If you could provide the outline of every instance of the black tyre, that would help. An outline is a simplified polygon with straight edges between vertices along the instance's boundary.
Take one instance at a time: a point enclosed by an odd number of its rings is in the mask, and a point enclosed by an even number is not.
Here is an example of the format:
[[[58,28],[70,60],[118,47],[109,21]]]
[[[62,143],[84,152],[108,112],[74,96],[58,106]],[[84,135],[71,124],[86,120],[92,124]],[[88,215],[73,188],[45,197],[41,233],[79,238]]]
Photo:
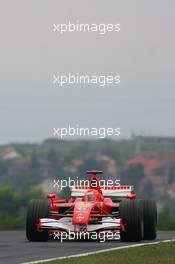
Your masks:
[[[41,218],[49,218],[50,216],[50,204],[49,200],[45,199],[32,199],[28,207],[26,223],[26,235],[28,240],[31,241],[47,241],[48,239],[48,232],[47,230],[39,231],[36,230],[36,225],[38,222],[40,217]]]
[[[122,219],[126,229],[126,231],[121,231],[121,239],[122,241],[133,242],[141,241],[143,238],[143,216],[142,207],[140,203],[136,200],[123,200],[120,204],[119,210],[120,216]]]
[[[143,211],[144,227],[144,239],[150,240],[154,240],[156,238],[157,234],[157,210],[156,203],[154,201],[150,200],[142,200],[143,207]]]

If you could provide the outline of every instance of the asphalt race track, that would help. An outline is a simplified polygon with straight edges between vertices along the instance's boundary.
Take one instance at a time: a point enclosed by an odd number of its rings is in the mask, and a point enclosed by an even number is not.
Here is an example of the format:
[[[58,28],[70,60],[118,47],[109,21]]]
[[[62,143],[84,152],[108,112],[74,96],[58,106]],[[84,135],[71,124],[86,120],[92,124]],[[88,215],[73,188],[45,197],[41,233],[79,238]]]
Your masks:
[[[83,253],[105,249],[110,248],[124,246],[130,243],[124,243],[119,241],[107,242],[103,243],[95,242],[79,242],[75,241],[71,242],[64,242],[62,243],[57,241],[41,242],[28,242],[25,237],[25,231],[0,231],[0,264],[13,264],[39,260],[52,258],[71,255]],[[175,231],[159,231],[158,234],[157,241],[165,240],[170,239],[175,239]],[[144,241],[141,243],[149,242],[153,242],[151,241]]]

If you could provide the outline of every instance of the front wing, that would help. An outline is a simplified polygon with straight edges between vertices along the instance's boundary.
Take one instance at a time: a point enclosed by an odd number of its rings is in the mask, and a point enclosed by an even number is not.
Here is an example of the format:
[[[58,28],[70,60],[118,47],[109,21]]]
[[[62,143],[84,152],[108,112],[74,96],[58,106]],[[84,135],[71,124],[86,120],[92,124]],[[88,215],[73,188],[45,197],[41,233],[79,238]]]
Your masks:
[[[83,230],[81,229],[85,227],[81,225],[73,225],[72,222],[72,218],[70,217],[65,217],[58,220],[50,218],[41,218],[37,227],[38,230],[44,230],[42,229],[53,230],[63,231],[70,232],[68,231],[79,232]],[[86,225],[86,231],[89,232],[105,230],[120,230],[123,228],[121,219],[118,219],[110,217],[103,217],[101,223],[94,224],[90,224]]]

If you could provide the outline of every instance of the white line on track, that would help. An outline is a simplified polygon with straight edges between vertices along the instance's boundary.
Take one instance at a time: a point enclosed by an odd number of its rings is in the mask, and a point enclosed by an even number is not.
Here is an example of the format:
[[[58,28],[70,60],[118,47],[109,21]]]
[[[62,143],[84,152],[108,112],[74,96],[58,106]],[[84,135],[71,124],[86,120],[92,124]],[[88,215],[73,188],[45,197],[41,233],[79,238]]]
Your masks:
[[[170,239],[172,240],[165,240],[153,242],[143,243],[131,245],[124,246],[113,248],[101,250],[89,252],[87,253],[78,254],[67,256],[60,257],[47,259],[40,260],[28,262],[22,263],[20,264],[36,264],[45,262],[46,263],[52,261],[66,259],[80,257],[87,256],[91,255],[96,254],[107,252],[114,251],[116,250],[129,248],[138,247],[145,245],[159,244],[162,243],[171,242],[175,241],[175,239]]]

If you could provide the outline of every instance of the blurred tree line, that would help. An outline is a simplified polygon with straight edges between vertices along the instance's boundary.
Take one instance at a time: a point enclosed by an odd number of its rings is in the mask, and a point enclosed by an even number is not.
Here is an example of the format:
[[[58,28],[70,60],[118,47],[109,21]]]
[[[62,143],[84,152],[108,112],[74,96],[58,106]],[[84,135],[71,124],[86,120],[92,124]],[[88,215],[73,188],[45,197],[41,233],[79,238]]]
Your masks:
[[[9,186],[2,186],[4,187],[0,187],[0,230],[7,229],[24,229],[25,227],[25,222],[27,207],[30,200],[34,198],[38,198],[42,197],[42,193],[33,186],[29,186],[26,188],[20,190],[20,191],[13,188]]]

